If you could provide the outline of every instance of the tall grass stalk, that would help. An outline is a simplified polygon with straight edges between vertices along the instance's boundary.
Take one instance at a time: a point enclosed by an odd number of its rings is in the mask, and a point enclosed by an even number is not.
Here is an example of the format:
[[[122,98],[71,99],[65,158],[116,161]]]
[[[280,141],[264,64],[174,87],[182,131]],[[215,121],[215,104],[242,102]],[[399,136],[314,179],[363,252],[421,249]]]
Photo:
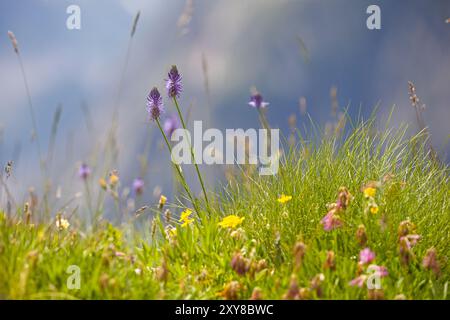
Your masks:
[[[188,141],[191,154],[194,164],[199,181],[200,182],[203,193],[207,207],[209,213],[210,210],[208,198],[204,183],[197,163],[195,157],[194,151],[193,149],[190,141]],[[176,97],[173,97],[173,100],[181,123],[184,130],[187,130],[187,128],[184,121],[184,118],[181,111]]]
[[[105,172],[109,170],[108,166],[110,166],[113,161],[114,157],[115,136],[117,132],[118,126],[118,118],[120,103],[121,96],[123,91],[126,73],[129,63],[133,41],[140,15],[140,11],[138,11],[134,18],[130,34],[128,41],[126,53],[119,80],[117,90],[117,94],[114,102],[114,106],[112,118],[111,125],[108,131],[105,146],[105,155],[111,152],[111,159],[108,161],[106,161]]]
[[[198,207],[194,197],[193,197],[189,187],[183,173],[182,172],[180,165],[176,164],[177,163],[172,162],[173,166],[178,174],[181,183],[189,198],[197,213],[200,214],[200,211]],[[172,148],[170,143],[162,127],[158,118],[155,120],[160,131],[163,137],[167,147],[169,151],[170,157],[172,154]]]

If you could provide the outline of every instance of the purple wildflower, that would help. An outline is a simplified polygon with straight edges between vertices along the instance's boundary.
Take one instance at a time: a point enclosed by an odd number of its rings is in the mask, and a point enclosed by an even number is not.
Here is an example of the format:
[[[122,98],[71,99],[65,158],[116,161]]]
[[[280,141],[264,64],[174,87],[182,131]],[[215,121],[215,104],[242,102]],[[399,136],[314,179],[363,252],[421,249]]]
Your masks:
[[[167,137],[170,139],[174,131],[180,127],[180,125],[179,121],[177,117],[173,115],[172,115],[166,119],[163,126],[163,129]]]
[[[157,88],[155,86],[150,92],[148,96],[147,97],[147,110],[150,116],[151,120],[157,120],[164,111],[162,100],[162,98]]]
[[[342,221],[339,216],[334,213],[334,211],[330,211],[321,221],[322,224],[325,231],[330,231],[337,228],[342,226]]]
[[[359,257],[361,263],[364,264],[368,264],[372,262],[375,258],[375,253],[370,250],[369,248],[364,248],[366,249],[361,250]]]
[[[249,105],[253,107],[258,109],[267,107],[269,104],[269,103],[264,101],[262,95],[259,93],[255,93],[257,94],[252,95],[250,100]]]
[[[170,70],[168,74],[168,79],[166,79],[166,87],[168,96],[172,98],[179,98],[182,91],[182,82],[181,84],[182,77],[179,73],[176,66],[174,65],[173,65]]]
[[[136,178],[133,182],[133,189],[135,193],[139,195],[142,194],[144,186],[144,183],[143,179],[140,178]]]
[[[85,178],[86,180],[91,173],[91,170],[88,165],[83,163],[80,167],[78,173],[79,177],[85,180]]]

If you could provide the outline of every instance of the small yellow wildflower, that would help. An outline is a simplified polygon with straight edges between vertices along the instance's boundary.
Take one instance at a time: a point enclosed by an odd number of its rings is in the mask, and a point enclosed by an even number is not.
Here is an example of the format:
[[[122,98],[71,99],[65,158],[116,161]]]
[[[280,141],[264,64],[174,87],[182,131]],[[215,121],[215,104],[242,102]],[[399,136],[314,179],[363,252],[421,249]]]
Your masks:
[[[246,217],[240,217],[236,215],[231,215],[224,217],[222,221],[218,223],[219,226],[223,228],[234,228],[242,223],[245,218]]]
[[[182,227],[186,227],[194,221],[193,219],[188,219],[186,220],[185,220],[181,226]]]
[[[368,198],[373,198],[376,194],[376,188],[372,187],[366,187],[363,191],[365,197]]]
[[[109,178],[109,182],[112,187],[116,186],[119,181],[119,179],[118,175],[116,171],[112,171],[114,172],[111,172]]]
[[[61,218],[57,218],[56,221],[56,226],[59,230],[63,230],[67,229],[70,225],[70,224],[67,219]]]
[[[163,196],[165,195],[160,195],[160,197],[158,206],[161,210],[165,204],[167,200],[167,197]]]
[[[369,209],[372,214],[377,214],[379,210],[379,208],[377,204],[376,203],[372,203],[370,206],[370,209]]]
[[[278,202],[283,204],[291,200],[292,198],[292,196],[288,196],[283,194],[277,199]]]
[[[169,235],[173,237],[177,236],[177,229],[173,227],[172,229],[171,227],[168,231]]]
[[[192,223],[195,220],[191,219],[190,218],[191,213],[192,215],[192,210],[188,209],[185,209],[181,214],[181,218],[180,216],[179,222],[183,222],[182,227],[185,227]]]
[[[102,189],[106,190],[107,188],[107,181],[106,183],[105,179],[101,178],[99,180],[99,185],[100,185]]]
[[[181,216],[179,220],[180,222],[189,219],[190,215],[192,214],[192,210],[188,209],[184,210],[181,214]]]

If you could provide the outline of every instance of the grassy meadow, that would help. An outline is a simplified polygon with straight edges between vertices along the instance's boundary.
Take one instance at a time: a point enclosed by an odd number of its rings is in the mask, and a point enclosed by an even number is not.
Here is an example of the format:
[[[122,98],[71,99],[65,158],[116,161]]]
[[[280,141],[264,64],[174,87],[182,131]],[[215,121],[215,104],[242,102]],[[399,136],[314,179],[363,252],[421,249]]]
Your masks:
[[[0,299],[283,299],[296,300],[319,299],[449,299],[450,265],[450,203],[449,168],[444,157],[434,150],[414,84],[409,83],[410,111],[416,113],[417,123],[403,126],[392,125],[375,111],[369,118],[356,120],[338,108],[336,87],[331,90],[333,121],[323,127],[311,119],[310,128],[298,128],[295,113],[288,118],[289,134],[280,142],[279,169],[276,175],[259,175],[257,165],[221,165],[213,181],[207,181],[205,172],[196,165],[175,165],[170,159],[173,145],[170,139],[174,129],[192,127],[188,105],[179,105],[183,82],[175,65],[168,72],[164,90],[149,87],[146,112],[144,97],[140,106],[126,106],[140,108],[151,133],[141,155],[131,154],[126,157],[139,157],[143,179],[152,165],[147,158],[156,139],[167,161],[163,165],[172,166],[173,189],[143,193],[144,181],[136,178],[130,188],[118,171],[118,116],[133,39],[139,17],[139,12],[133,22],[115,104],[111,106],[112,119],[105,135],[92,136],[92,155],[85,158],[96,160],[78,165],[77,183],[84,191],[74,196],[60,193],[50,177],[61,108],[54,115],[47,151],[44,146],[35,117],[36,112],[18,42],[12,32],[8,33],[15,54],[27,98],[34,146],[39,156],[38,170],[42,180],[31,191],[16,195],[11,190],[11,181],[19,167],[12,162],[5,163],[0,176]],[[264,110],[269,105],[255,89],[247,108],[253,107],[261,128],[270,129],[271,121]],[[300,115],[307,118],[306,101],[299,100]],[[209,93],[206,61],[203,65],[205,92]],[[186,179],[187,172],[193,176],[197,184],[195,188]],[[168,177],[161,174],[160,181],[152,181],[152,186],[163,184]],[[67,163],[68,171],[75,163]],[[136,201],[137,195],[147,195]]]
[[[103,212],[98,212],[96,223],[86,224],[79,215],[44,218],[27,207],[9,215],[4,210],[0,214],[0,295],[3,299],[448,299],[450,238],[449,222],[450,214],[448,168],[431,157],[421,134],[408,139],[405,128],[390,130],[377,130],[373,120],[354,124],[348,134],[322,138],[318,143],[298,135],[296,144],[286,148],[281,157],[279,173],[274,176],[259,176],[255,168],[249,165],[234,171],[226,186],[215,192],[209,192],[209,206],[202,198],[196,199],[198,211],[162,196],[159,202],[125,217],[121,223],[114,225],[102,218]],[[80,289],[68,289],[69,265],[80,267]],[[378,271],[381,288],[368,290],[366,279]],[[97,186],[108,190],[117,181],[113,178]]]

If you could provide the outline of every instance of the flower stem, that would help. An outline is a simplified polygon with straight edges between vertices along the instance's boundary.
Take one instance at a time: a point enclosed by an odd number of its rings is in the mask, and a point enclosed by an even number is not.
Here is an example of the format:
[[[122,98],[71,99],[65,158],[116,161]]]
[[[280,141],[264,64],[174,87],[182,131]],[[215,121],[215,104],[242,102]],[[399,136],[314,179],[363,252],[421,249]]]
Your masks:
[[[85,184],[86,196],[87,204],[91,220],[91,224],[94,224],[94,220],[95,218],[92,206],[92,200],[89,185],[87,180],[85,180],[84,183]]]
[[[260,109],[262,108],[257,108],[260,121],[261,125],[262,125],[263,129],[267,130],[267,137],[268,139],[266,143],[266,149],[267,151],[270,150],[271,146],[271,135],[270,126],[268,122],[265,113]]]
[[[178,164],[172,162],[179,176],[183,186],[197,213],[199,214],[199,209],[198,211],[197,205],[190,191],[185,178]],[[169,151],[170,155],[172,154],[172,148],[168,139],[164,132],[163,128],[162,128],[159,120],[158,118],[155,120],[162,135]]]
[[[208,198],[202,177],[196,161],[195,158],[194,152],[190,142],[189,140],[189,145],[192,157],[197,174],[198,178],[200,182],[205,199],[208,211],[210,211]],[[176,107],[180,120],[184,130],[187,130],[186,127],[183,116],[179,107],[176,97],[173,97],[174,103]]]

